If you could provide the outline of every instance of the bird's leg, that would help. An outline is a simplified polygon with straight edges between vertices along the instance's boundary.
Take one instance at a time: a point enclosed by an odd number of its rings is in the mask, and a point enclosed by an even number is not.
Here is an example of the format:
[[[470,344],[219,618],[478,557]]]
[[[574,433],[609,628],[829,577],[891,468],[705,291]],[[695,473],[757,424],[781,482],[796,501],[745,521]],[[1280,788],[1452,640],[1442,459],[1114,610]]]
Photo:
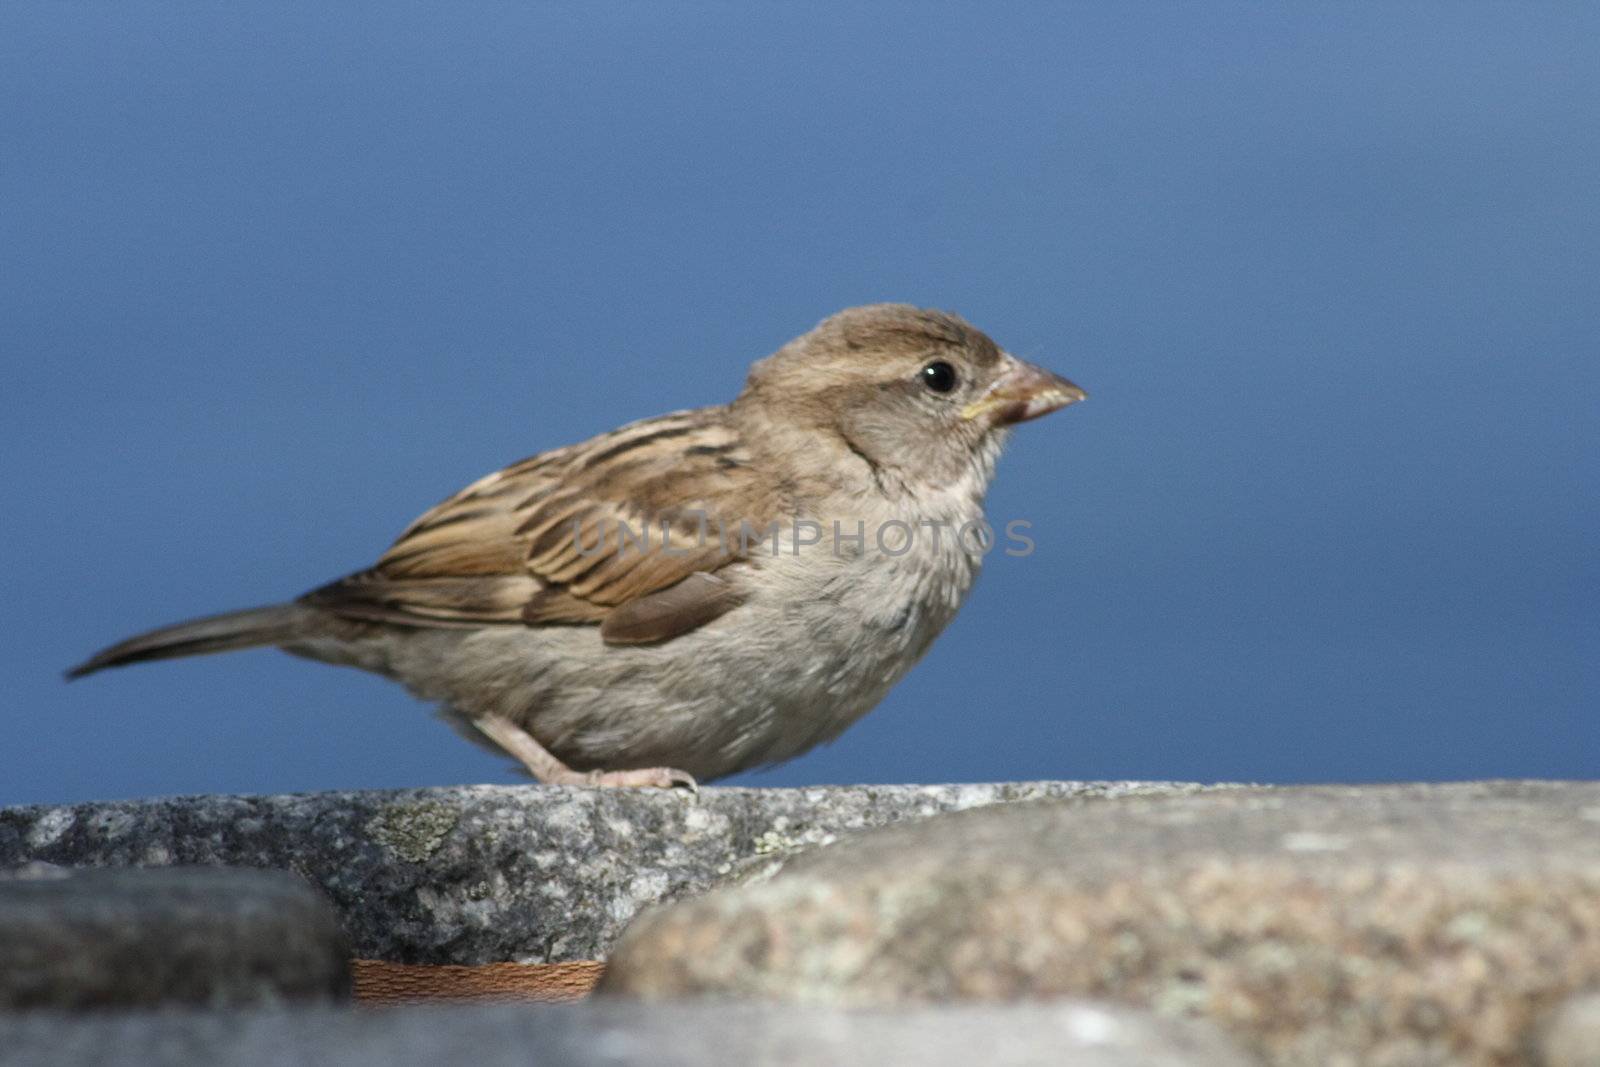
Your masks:
[[[699,791],[695,779],[686,772],[670,768],[644,768],[610,771],[577,771],[565,765],[522,728],[506,718],[491,715],[472,718],[474,725],[504,750],[519,760],[536,779],[544,784],[601,786],[606,787],[685,788],[692,792]]]

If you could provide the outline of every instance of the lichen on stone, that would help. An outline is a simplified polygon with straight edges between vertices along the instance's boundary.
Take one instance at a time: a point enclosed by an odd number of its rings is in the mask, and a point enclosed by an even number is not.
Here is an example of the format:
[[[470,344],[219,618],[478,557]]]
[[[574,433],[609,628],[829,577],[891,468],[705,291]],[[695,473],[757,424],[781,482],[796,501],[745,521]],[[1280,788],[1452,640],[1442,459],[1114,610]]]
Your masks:
[[[367,829],[373,839],[404,860],[414,863],[423,863],[435,853],[459,820],[459,809],[440,802],[430,801],[388,804],[367,823]]]

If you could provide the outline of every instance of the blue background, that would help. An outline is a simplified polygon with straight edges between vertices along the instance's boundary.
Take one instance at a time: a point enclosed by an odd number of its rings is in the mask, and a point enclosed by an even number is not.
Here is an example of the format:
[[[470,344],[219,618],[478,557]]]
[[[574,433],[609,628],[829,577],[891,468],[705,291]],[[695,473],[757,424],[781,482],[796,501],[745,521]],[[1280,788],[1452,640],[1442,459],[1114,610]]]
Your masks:
[[[731,398],[748,363],[839,307],[890,298],[952,309],[1091,390],[1090,402],[1022,429],[1001,467],[990,514],[1033,521],[1039,550],[1026,560],[995,555],[964,611],[915,673],[842,741],[747,783],[1130,777],[1277,781],[1596,775],[1600,770],[1600,417],[1600,20],[1593,5],[928,5],[290,4],[12,3],[0,7],[0,432],[5,507],[0,802],[515,780],[506,761],[463,743],[391,682],[263,651],[131,669],[64,686],[57,672],[114,638],[191,615],[283,599],[371,561],[415,514],[485,471],[640,416]]]

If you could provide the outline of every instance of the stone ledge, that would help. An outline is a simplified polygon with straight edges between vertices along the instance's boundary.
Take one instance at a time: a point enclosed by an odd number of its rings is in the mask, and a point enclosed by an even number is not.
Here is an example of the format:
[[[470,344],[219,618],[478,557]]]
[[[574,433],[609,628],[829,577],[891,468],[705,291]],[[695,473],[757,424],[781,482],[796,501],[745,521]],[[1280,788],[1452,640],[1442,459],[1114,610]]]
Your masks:
[[[0,1059],[44,1067],[180,1067],[277,1067],[282,1064],[338,1064],[342,1067],[433,1067],[440,1064],[471,1064],[475,1067],[700,1067],[712,1063],[757,1067],[883,1067],[887,1064],[916,1064],[920,1067],[1031,1067],[1044,1063],[1069,1063],[1077,1067],[1249,1067],[1250,1061],[1207,1025],[1093,1003],[923,1007],[867,1012],[730,1004],[655,1005],[589,1002],[571,1006],[424,1007],[391,1010],[132,1014],[94,1018],[35,1013],[0,1018]]]
[[[1088,802],[1114,797],[1187,794],[1202,788],[1194,785],[1120,782],[1043,782],[963,785],[825,787],[801,789],[708,788],[696,799],[683,794],[535,786],[489,786],[277,796],[198,796],[0,810],[0,869],[40,860],[67,867],[160,867],[178,865],[272,868],[294,871],[322,890],[336,909],[355,956],[404,963],[462,964],[567,962],[604,958],[625,924],[642,908],[730,881],[760,876],[790,854],[859,830],[994,804],[1041,799]]]

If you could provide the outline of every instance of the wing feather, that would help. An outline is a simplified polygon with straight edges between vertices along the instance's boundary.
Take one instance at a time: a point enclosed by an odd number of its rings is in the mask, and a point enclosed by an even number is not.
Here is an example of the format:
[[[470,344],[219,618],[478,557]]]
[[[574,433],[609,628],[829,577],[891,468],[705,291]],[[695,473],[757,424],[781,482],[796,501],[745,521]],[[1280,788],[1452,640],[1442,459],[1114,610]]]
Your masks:
[[[742,519],[765,526],[778,512],[722,408],[707,408],[641,421],[581,444],[534,456],[481,479],[416,519],[372,568],[306,594],[305,600],[345,617],[415,626],[599,624],[622,606],[679,586],[678,592],[628,613],[614,628],[630,642],[664,639],[714,618],[737,604],[723,584],[682,583],[692,575],[709,574],[742,559],[737,532]],[[663,546],[662,529],[671,531],[671,542]],[[692,594],[714,592],[703,603]]]

